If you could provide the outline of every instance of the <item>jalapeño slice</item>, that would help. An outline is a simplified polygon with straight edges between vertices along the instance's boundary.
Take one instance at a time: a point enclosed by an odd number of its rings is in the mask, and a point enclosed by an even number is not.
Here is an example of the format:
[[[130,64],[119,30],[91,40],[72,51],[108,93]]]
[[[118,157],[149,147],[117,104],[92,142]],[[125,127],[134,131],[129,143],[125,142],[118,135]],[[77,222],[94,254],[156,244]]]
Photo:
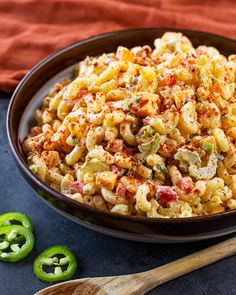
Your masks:
[[[34,262],[34,267],[33,265],[35,275],[41,280],[45,282],[55,282],[64,281],[69,279],[73,276],[77,269],[77,262],[76,258],[72,252],[68,248],[64,246],[54,246],[47,249],[39,255],[37,257]],[[53,272],[46,272],[46,267],[53,269]]]
[[[17,225],[21,225],[26,228],[32,231],[33,231],[33,226],[31,221],[29,217],[22,213],[18,212],[9,212],[0,215],[0,226],[13,225],[14,223],[12,222],[16,222],[20,224]]]
[[[14,262],[18,261],[22,259],[26,256],[32,251],[34,244],[34,237],[32,231],[22,226],[18,225],[8,225],[6,226],[1,226],[0,229],[0,234],[1,238],[0,245],[0,260],[6,262]],[[18,243],[20,242],[18,241],[24,241],[22,242]]]

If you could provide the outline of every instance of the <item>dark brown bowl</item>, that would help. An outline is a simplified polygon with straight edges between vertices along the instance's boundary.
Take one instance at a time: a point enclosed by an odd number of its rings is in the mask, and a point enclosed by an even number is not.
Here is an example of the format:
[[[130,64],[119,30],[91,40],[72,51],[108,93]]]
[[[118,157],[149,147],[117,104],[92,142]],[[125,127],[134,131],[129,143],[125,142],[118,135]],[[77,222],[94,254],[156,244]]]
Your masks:
[[[60,213],[88,228],[110,235],[122,238],[150,242],[176,242],[193,241],[205,239],[227,234],[236,231],[236,210],[229,211],[222,213],[204,217],[179,218],[173,219],[150,218],[131,216],[124,216],[114,213],[98,210],[79,203],[57,192],[45,184],[32,173],[27,166],[25,157],[21,148],[21,143],[27,134],[32,123],[33,112],[41,103],[42,99],[47,93],[50,87],[64,77],[72,75],[73,69],[76,63],[84,59],[87,55],[96,56],[106,52],[111,52],[116,50],[117,46],[122,45],[128,47],[143,45],[147,44],[153,46],[154,39],[161,36],[165,31],[180,31],[188,37],[195,46],[202,44],[213,46],[220,50],[222,54],[228,56],[236,51],[236,41],[231,39],[220,36],[202,32],[188,30],[163,28],[159,29],[153,28],[148,29],[135,29],[109,33],[90,38],[73,44],[51,55],[42,61],[31,70],[23,79],[15,91],[9,105],[7,120],[7,126],[8,136],[12,152],[15,159],[22,174],[30,185],[45,202]]]

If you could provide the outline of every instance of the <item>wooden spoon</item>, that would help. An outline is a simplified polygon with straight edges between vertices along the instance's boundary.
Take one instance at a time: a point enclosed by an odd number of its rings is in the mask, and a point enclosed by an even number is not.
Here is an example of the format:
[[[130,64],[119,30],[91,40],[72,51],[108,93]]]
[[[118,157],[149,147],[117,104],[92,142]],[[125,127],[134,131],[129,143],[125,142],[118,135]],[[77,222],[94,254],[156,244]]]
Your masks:
[[[36,293],[35,295],[57,295],[61,294],[66,295],[141,295],[162,284],[173,279],[220,260],[230,256],[236,254],[236,237],[235,237],[200,251],[194,253],[167,264],[148,271],[129,275],[105,277],[89,278],[73,280],[51,286]]]

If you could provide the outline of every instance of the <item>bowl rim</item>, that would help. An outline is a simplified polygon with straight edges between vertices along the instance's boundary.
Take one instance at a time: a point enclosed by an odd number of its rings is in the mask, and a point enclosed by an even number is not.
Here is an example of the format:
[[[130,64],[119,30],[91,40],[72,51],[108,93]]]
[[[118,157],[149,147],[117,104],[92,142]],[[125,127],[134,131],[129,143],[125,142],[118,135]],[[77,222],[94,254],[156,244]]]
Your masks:
[[[18,165],[30,179],[45,191],[55,198],[79,208],[88,212],[93,216],[93,213],[110,217],[114,217],[123,220],[127,220],[135,222],[154,223],[163,223],[167,224],[202,222],[209,220],[220,219],[227,216],[236,215],[236,209],[225,211],[221,213],[217,213],[199,216],[171,218],[151,218],[142,216],[128,215],[124,215],[91,207],[87,205],[78,202],[66,196],[50,187],[36,176],[33,173],[29,168],[13,139],[12,138],[12,129],[11,122],[13,113],[12,111],[16,98],[23,87],[32,76],[42,67],[59,56],[83,44],[90,43],[94,41],[108,38],[117,35],[121,35],[124,33],[139,31],[145,33],[145,31],[153,31],[153,33],[159,30],[163,31],[182,32],[183,34],[194,33],[201,34],[206,37],[210,35],[210,36],[219,38],[236,43],[236,39],[217,34],[191,29],[187,29],[179,27],[178,28],[158,27],[149,27],[145,28],[135,28],[113,31],[89,37],[72,43],[60,49],[53,52],[40,61],[28,71],[17,86],[12,95],[8,107],[6,121],[7,131],[7,135],[11,150],[12,153]],[[17,136],[17,141],[19,140]]]

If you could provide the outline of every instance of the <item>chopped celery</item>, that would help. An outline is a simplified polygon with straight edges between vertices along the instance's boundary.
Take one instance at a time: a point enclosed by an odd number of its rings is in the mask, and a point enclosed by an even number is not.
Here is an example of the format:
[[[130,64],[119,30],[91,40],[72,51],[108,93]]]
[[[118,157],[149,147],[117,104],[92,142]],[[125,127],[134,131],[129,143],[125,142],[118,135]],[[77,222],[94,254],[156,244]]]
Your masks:
[[[141,153],[150,154],[154,154],[159,150],[160,144],[160,140],[161,138],[159,134],[157,132],[150,141],[142,144],[138,145],[138,148]]]
[[[183,166],[183,164],[193,165],[197,165],[201,163],[201,160],[199,154],[195,151],[193,152],[185,148],[179,148],[174,157],[174,159],[180,161],[180,162]]]
[[[81,177],[83,178],[85,174],[89,172],[89,173],[98,172],[107,171],[109,170],[109,166],[107,164],[100,161],[96,159],[92,159],[92,160],[83,164],[81,168]]]
[[[192,164],[189,168],[189,172],[190,176],[191,176],[198,180],[208,180],[212,178],[213,178],[216,173],[217,167],[217,157],[212,153],[209,158],[208,163],[206,167],[198,168],[197,166],[193,165]]]

